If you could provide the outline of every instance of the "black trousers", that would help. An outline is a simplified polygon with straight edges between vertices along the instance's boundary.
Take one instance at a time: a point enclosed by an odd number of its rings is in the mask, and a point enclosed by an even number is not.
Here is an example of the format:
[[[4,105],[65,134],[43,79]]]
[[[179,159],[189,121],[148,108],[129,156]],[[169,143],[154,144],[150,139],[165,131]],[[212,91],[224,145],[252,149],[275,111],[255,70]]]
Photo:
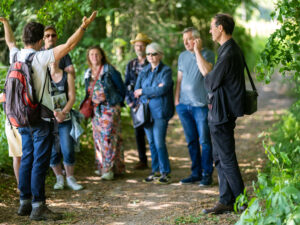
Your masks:
[[[236,156],[235,149],[234,129],[236,125],[235,122],[236,118],[232,118],[230,121],[224,124],[218,125],[209,124],[211,134],[213,150],[213,159],[218,172],[219,184],[220,199],[220,203],[227,205],[233,204],[238,196],[242,193],[244,189],[244,185],[239,168]]]
[[[144,126],[140,126],[140,127],[135,128],[135,133],[137,148],[139,156],[139,158],[140,162],[147,163],[146,148],[145,135]]]

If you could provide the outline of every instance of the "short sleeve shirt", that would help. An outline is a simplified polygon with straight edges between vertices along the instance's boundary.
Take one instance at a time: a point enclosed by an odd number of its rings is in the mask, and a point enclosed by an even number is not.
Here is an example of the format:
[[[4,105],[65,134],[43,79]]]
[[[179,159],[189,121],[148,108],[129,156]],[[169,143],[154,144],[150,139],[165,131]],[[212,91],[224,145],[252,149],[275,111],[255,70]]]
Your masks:
[[[14,55],[17,53],[17,60],[22,61],[20,62],[25,62],[26,58],[33,52],[37,52],[33,58],[32,65],[33,72],[32,76],[33,80],[33,84],[36,92],[36,97],[39,101],[41,99],[43,90],[44,84],[46,81],[42,102],[42,104],[48,108],[53,111],[53,105],[51,100],[50,87],[50,80],[46,78],[46,74],[47,68],[49,64],[54,62],[55,60],[53,50],[54,49],[42,51],[36,51],[33,49],[23,49],[19,50],[19,49],[15,47],[11,49],[10,54],[10,63],[12,63]]]
[[[67,55],[66,55],[62,58],[60,59],[59,64],[59,68],[63,70],[67,67],[71,65],[72,65],[72,61],[70,56],[69,55],[68,53]]]
[[[197,107],[202,107],[208,104],[206,99],[207,93],[204,84],[204,78],[201,73],[198,67],[195,54],[189,51],[185,51],[180,54],[178,61],[178,71],[182,71],[182,78],[180,90],[180,96],[179,101],[180,103]],[[215,56],[212,51],[207,49],[202,49],[201,53],[205,60],[213,64],[214,64]]]

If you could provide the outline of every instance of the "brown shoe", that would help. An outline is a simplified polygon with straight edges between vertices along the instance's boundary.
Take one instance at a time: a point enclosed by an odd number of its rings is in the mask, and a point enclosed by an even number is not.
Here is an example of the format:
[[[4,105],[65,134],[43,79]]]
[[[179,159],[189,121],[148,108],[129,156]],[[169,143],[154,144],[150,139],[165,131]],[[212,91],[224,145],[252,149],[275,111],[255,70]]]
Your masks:
[[[142,162],[138,162],[134,167],[135,170],[143,170],[148,168],[147,163]]]
[[[204,209],[202,212],[205,214],[221,214],[231,212],[233,211],[233,205],[225,205],[219,202],[217,202],[217,204],[212,208],[208,209]]]

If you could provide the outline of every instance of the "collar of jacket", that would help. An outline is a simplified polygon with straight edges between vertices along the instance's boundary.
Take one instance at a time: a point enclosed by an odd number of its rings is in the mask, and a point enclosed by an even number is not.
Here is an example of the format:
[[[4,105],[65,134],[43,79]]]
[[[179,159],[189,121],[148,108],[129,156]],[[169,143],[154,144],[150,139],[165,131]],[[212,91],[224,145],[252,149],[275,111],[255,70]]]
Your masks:
[[[225,51],[227,46],[234,44],[236,42],[232,39],[234,38],[231,38],[228,40],[224,43],[222,43],[224,44],[220,46],[218,50],[218,56],[219,56]]]
[[[158,72],[163,68],[164,64],[163,65],[162,61],[160,61],[159,65],[155,68],[153,72]],[[145,71],[147,72],[151,72],[152,68],[150,62],[149,64],[145,66]]]
[[[89,68],[85,71],[84,78],[85,79],[89,79],[91,77],[92,73],[91,72],[91,68]],[[108,72],[109,68],[109,64],[104,64],[103,73],[104,73]]]

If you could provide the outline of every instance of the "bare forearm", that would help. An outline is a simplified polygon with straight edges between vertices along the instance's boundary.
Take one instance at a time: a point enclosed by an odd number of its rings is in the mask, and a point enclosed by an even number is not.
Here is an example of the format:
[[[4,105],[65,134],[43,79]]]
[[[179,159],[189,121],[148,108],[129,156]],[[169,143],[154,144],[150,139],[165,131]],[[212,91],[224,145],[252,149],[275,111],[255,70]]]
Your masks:
[[[5,19],[3,20],[2,21],[2,22],[4,26],[5,35],[5,39],[6,43],[9,48],[10,49],[16,46],[15,40],[11,27],[6,19]]]
[[[64,71],[73,76],[74,80],[75,78],[75,70],[73,66],[74,65],[71,65],[67,67],[64,69]]]
[[[59,61],[62,57],[72,50],[81,39],[84,34],[84,31],[80,26],[73,35],[68,39],[66,43],[58,46],[53,49],[55,60],[55,61]]]
[[[182,77],[182,72],[179,71],[178,73],[177,80],[176,88],[175,93],[175,105],[179,104],[180,92],[181,83]]]
[[[70,112],[75,102],[75,98],[71,99],[69,99],[67,103],[63,109],[62,112],[65,113],[65,114]]]
[[[211,71],[213,66],[212,65],[212,64],[206,61],[200,52],[201,51],[195,51],[196,58],[197,64],[198,67],[203,76],[205,76]]]
[[[68,101],[67,103],[62,111],[65,113],[66,113],[70,112],[74,104],[76,99],[75,86],[74,78],[72,74],[68,73]]]

